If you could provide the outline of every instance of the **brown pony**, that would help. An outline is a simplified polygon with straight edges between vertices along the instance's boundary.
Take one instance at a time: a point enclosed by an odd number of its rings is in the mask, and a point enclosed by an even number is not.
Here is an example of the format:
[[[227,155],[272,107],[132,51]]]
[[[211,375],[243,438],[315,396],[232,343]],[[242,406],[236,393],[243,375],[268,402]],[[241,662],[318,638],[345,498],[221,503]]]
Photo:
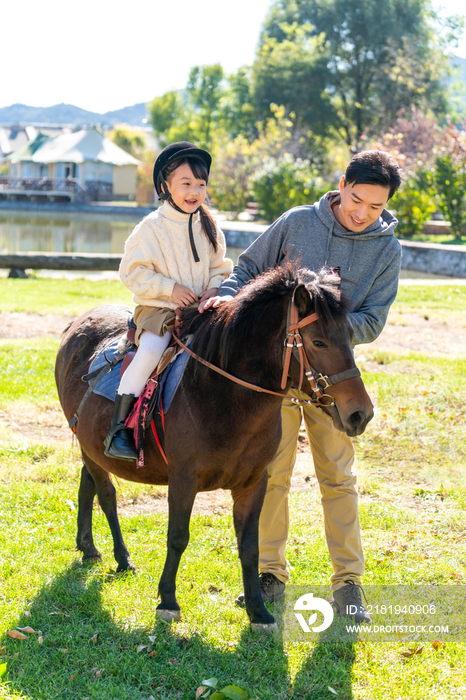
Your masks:
[[[230,380],[190,358],[180,384],[165,418],[165,442],[168,467],[162,458],[152,435],[146,434],[145,467],[136,469],[135,463],[106,458],[103,443],[112,418],[113,402],[92,393],[84,404],[75,430],[84,457],[79,492],[77,545],[85,560],[101,558],[92,538],[93,499],[96,494],[110,525],[119,572],[134,568],[123,540],[117,515],[116,492],[108,473],[128,480],[150,484],[168,484],[169,513],[166,561],[159,585],[160,604],[156,614],[165,619],[179,619],[179,607],[175,593],[177,568],[189,539],[189,522],[196,493],[220,488],[232,490],[233,517],[242,569],[246,609],[252,624],[262,629],[274,624],[274,619],[263,604],[258,577],[258,522],[267,483],[266,465],[273,459],[281,438],[281,396],[255,392]],[[182,330],[193,333],[192,349],[195,353],[238,378],[284,395],[287,390],[281,390],[284,343],[287,332],[287,313],[292,297],[301,319],[315,312],[319,319],[301,329],[305,352],[311,365],[324,375],[345,373],[355,367],[351,346],[352,333],[347,317],[347,310],[339,294],[339,277],[327,270],[316,273],[287,266],[271,270],[245,286],[234,299],[215,310],[199,314],[195,309],[184,313]],[[95,355],[111,340],[126,333],[130,307],[109,305],[99,307],[81,316],[65,332],[58,352],[55,374],[61,404],[68,421],[74,414],[87,388],[82,379]],[[372,416],[372,405],[359,376],[341,381],[325,390],[335,401],[332,415],[336,427],[351,436],[361,435]],[[290,365],[288,386],[299,381],[299,363],[293,358]],[[304,383],[304,390],[311,392],[309,384]]]

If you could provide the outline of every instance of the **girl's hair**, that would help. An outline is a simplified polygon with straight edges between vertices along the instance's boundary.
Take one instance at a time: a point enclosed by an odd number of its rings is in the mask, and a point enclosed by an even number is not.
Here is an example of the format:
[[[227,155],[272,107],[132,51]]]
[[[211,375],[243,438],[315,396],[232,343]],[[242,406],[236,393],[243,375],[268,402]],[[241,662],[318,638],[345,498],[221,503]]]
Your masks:
[[[209,173],[205,164],[200,158],[192,157],[187,158],[181,158],[168,164],[162,173],[165,180],[169,181],[171,176],[178,167],[184,164],[188,164],[195,178],[203,180],[208,184]],[[206,206],[201,205],[199,211],[201,224],[208,239],[216,252],[218,248],[217,231],[215,222]]]

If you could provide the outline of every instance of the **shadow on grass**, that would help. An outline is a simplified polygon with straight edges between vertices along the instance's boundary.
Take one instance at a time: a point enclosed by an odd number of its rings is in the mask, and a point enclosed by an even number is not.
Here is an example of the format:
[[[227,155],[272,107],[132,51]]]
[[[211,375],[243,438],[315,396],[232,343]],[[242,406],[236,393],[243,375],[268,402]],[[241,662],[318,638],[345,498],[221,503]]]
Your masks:
[[[11,693],[21,693],[31,700],[76,700],[96,698],[100,700],[147,700],[151,695],[158,700],[193,699],[202,680],[214,676],[218,678],[220,686],[232,684],[242,687],[253,697],[273,700],[289,698],[291,685],[288,675],[288,663],[281,644],[272,637],[258,636],[246,628],[237,647],[216,648],[196,633],[184,638],[166,623],[158,622],[152,629],[133,629],[128,622],[115,620],[102,603],[102,589],[112,583],[112,577],[95,577],[88,567],[76,562],[42,589],[30,605],[30,618],[20,617],[18,627],[31,626],[42,633],[43,643],[39,643],[37,634],[28,635],[28,639],[20,642],[7,638],[8,687]],[[130,609],[125,619],[132,617]],[[138,646],[147,646],[138,652]]]
[[[322,634],[315,648],[309,646],[309,655],[298,672],[293,684],[290,679],[288,655],[284,652],[282,637],[255,634],[246,626],[236,647],[215,647],[195,632],[186,638],[165,623],[159,622],[149,629],[134,629],[129,622],[116,620],[102,602],[102,590],[114,580],[112,576],[95,576],[91,569],[77,562],[42,589],[30,606],[30,618],[19,618],[18,627],[31,626],[42,633],[43,643],[39,643],[37,634],[28,635],[28,639],[20,642],[7,638],[8,687],[12,693],[22,694],[31,700],[146,700],[152,696],[158,700],[193,700],[197,689],[203,679],[215,676],[219,681],[219,686],[236,685],[247,691],[250,697],[262,700],[289,700],[291,694],[298,700],[316,700],[332,697],[329,685],[344,700],[352,699],[351,676],[355,656],[352,641],[336,642]],[[132,618],[130,608],[125,619]]]
[[[353,699],[352,684],[352,672],[356,656],[355,651],[356,634],[338,639],[333,632],[327,630],[319,635],[319,639],[310,656],[304,663],[294,679],[294,689],[293,696],[294,700],[327,700],[332,697],[337,697],[341,700],[349,700]]]

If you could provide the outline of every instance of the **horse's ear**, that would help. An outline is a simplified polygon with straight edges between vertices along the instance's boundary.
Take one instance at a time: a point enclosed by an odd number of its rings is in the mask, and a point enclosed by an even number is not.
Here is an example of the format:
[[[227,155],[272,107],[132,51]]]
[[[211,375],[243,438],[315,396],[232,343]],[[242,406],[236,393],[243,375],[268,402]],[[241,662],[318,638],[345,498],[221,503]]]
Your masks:
[[[301,317],[305,316],[309,314],[311,310],[311,301],[309,292],[303,283],[296,287],[294,297],[294,301],[299,313]]]

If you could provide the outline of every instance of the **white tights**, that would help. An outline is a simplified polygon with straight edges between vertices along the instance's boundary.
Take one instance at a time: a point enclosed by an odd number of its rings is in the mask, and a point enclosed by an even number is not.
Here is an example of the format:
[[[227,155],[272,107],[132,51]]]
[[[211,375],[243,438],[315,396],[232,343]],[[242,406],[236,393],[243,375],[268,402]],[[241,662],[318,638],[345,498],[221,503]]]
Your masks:
[[[117,394],[124,395],[132,394],[136,397],[140,395],[148,379],[158,364],[161,358],[163,353],[168,346],[171,336],[171,332],[166,332],[164,336],[160,337],[148,331],[144,330],[140,337],[138,350],[133,360],[125,372],[120,382]]]

